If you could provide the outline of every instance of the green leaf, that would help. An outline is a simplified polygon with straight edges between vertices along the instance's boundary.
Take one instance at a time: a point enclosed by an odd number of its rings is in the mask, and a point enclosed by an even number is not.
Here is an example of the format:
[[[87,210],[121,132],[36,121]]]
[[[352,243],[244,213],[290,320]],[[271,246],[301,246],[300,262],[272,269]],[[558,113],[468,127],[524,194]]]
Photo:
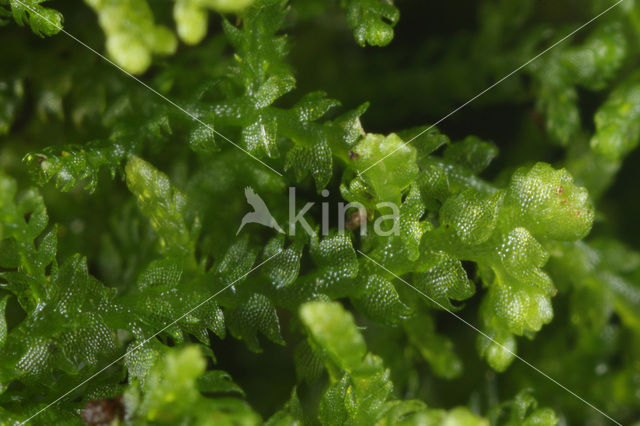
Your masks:
[[[390,371],[384,367],[382,359],[370,353],[366,355],[360,368],[351,374],[352,388],[352,400],[345,401],[355,424],[373,424],[379,418],[384,407],[384,403],[391,394],[393,388],[393,384],[390,379]]]
[[[7,303],[9,298],[8,294],[1,299],[0,300],[0,348],[3,346],[6,340],[7,336],[6,310]]]
[[[275,413],[265,424],[267,426],[295,426],[306,423],[302,407],[295,388],[294,387],[290,398],[282,409]]]
[[[640,126],[638,118],[640,117],[640,109],[638,105],[640,101],[640,73],[633,73],[611,93],[606,101],[598,110],[595,115],[596,132],[591,141],[591,147],[600,154],[612,160],[619,160],[635,148],[640,140]]]
[[[212,123],[206,123],[206,125],[198,123],[190,133],[188,141],[192,149],[197,152],[207,153],[221,151],[216,141],[214,129]]]
[[[207,9],[213,10],[223,13],[233,13],[240,12],[248,6],[252,4],[254,0],[175,0],[173,15],[176,22],[178,36],[187,44],[197,44],[204,38],[207,32],[208,20],[208,16]]]
[[[603,25],[593,32],[582,45],[569,48],[561,54],[560,61],[566,73],[576,83],[592,89],[598,89],[604,87],[607,81],[613,77],[627,55],[627,40],[624,34],[622,26],[619,22],[611,22]]]
[[[362,278],[362,294],[352,300],[354,304],[359,311],[375,321],[388,325],[396,324],[409,315],[411,311],[401,300],[393,284],[384,278],[378,275],[370,275]]]
[[[364,180],[381,201],[394,202],[400,205],[400,198],[402,193],[418,175],[418,167],[416,163],[416,148],[406,144],[395,133],[388,136],[369,134],[352,149],[358,156],[354,163],[355,168],[361,173]]]
[[[264,153],[269,157],[273,158],[278,157],[277,143],[277,122],[262,114],[258,114],[255,121],[244,128],[242,134],[242,140],[247,149],[250,153],[260,155],[260,153]]]
[[[439,304],[433,304],[427,300],[427,302],[438,308],[444,308],[450,310],[454,310],[457,308],[451,303],[450,299],[459,301],[464,300],[470,297],[474,294],[475,290],[474,286],[468,278],[466,272],[463,268],[461,262],[444,252],[434,252],[427,255],[426,265],[421,267],[422,271],[413,273],[412,276],[413,285],[418,289]]]
[[[337,303],[315,302],[309,302],[300,306],[300,317],[308,331],[311,341],[325,353],[328,358],[340,368],[350,372],[360,367],[366,352],[366,346],[364,340],[357,329],[352,316],[348,313]]]
[[[228,326],[232,335],[237,338],[245,341],[250,350],[257,352],[261,352],[262,350],[257,337],[258,330],[270,340],[283,346],[285,343],[280,333],[280,327],[274,304],[265,296],[258,293],[253,293],[246,302],[242,303],[238,308],[232,310],[228,315]]]
[[[342,0],[342,5],[346,10],[347,18],[347,22],[353,30],[354,36],[359,45],[364,46],[368,43],[373,46],[385,46],[390,43],[393,37],[393,28],[398,21],[399,17],[399,11],[394,7],[392,3],[381,0]]]
[[[134,379],[142,385],[144,385],[147,376],[153,365],[167,352],[167,348],[159,342],[155,340],[151,340],[140,347],[140,343],[136,342],[131,343],[127,350],[124,360],[124,364],[131,379]]]
[[[177,33],[181,40],[188,44],[198,44],[205,36],[207,31],[208,21],[208,16],[207,12],[198,2],[189,0],[176,0],[174,5],[173,14],[177,29]]]
[[[16,117],[24,97],[24,87],[23,82],[19,79],[8,79],[4,80],[0,80],[0,135],[4,135],[8,133]]]
[[[473,413],[466,407],[456,407],[449,411],[441,410],[432,410],[419,416],[416,416],[420,422],[426,425],[450,425],[473,426],[489,426],[489,421],[480,417]]]
[[[566,146],[576,138],[581,126],[578,93],[575,86],[579,85],[594,90],[602,89],[621,66],[627,54],[627,43],[620,25],[616,22],[604,24],[591,34],[583,44],[565,49],[554,51],[542,65],[536,68],[535,74],[541,85],[538,97],[537,107],[545,113],[546,128],[553,139]]]
[[[489,339],[484,336],[479,336],[477,342],[478,350],[481,356],[486,359],[491,368],[499,372],[505,371],[515,358],[517,351],[517,342],[513,335],[508,331],[503,329],[499,326],[494,325],[494,329],[489,326],[485,333],[492,339]]]
[[[277,288],[291,285],[298,277],[304,242],[299,239],[292,242],[290,246],[285,249],[284,242],[285,237],[282,234],[269,241],[264,251],[264,257],[272,259],[268,263],[264,265],[262,271],[269,279],[272,284]]]
[[[292,109],[301,121],[314,121],[323,117],[327,112],[342,104],[337,100],[328,98],[326,93],[321,91],[312,92],[305,95],[296,103]]]
[[[227,372],[219,370],[210,370],[205,372],[197,378],[198,389],[203,393],[236,393],[245,396],[244,392],[241,387],[236,384]]]
[[[123,169],[122,165],[131,151],[126,145],[115,141],[94,141],[81,146],[50,147],[38,152],[32,152],[26,155],[23,160],[37,184],[43,185],[53,179],[58,189],[62,191],[70,191],[80,184],[80,182],[84,182],[84,189],[94,192],[97,186],[99,173],[102,168],[106,168],[113,179],[118,174],[122,175]]]
[[[172,287],[177,285],[180,281],[183,271],[181,265],[173,259],[164,259],[151,262],[149,266],[142,271],[138,278],[137,285],[138,289],[143,291],[154,286],[161,286]]]
[[[331,179],[333,162],[330,148],[325,140],[320,140],[313,148],[309,148],[301,146],[297,146],[293,148],[288,152],[285,166],[285,170],[295,169],[296,177],[298,181],[302,180],[309,172],[314,179],[318,193],[325,188]]]
[[[35,189],[28,190],[16,200],[17,186],[14,180],[0,173],[0,239],[0,266],[10,270],[0,272],[0,276],[7,281],[6,288],[16,295],[20,304],[26,309],[30,311],[44,301],[50,293],[51,289],[47,269],[49,265],[55,264],[55,258],[57,250],[56,228],[43,235],[37,247],[35,241],[45,229],[48,223],[48,217],[43,198]],[[54,273],[56,268],[51,268]]]
[[[435,324],[431,316],[421,315],[410,319],[402,323],[411,343],[417,348],[421,355],[429,364],[436,375],[448,379],[459,377],[463,371],[462,361],[454,351],[453,342],[447,337],[435,332]]]
[[[258,89],[254,96],[254,100],[256,109],[262,109],[272,104],[277,99],[289,92],[295,88],[295,80],[292,75],[286,74],[281,75],[277,74],[269,77]]]
[[[553,139],[566,146],[578,131],[581,125],[579,111],[577,103],[578,99],[577,91],[557,62],[551,62],[550,66],[540,69],[541,88],[537,103],[537,108],[545,113],[545,123],[547,131]]]
[[[575,185],[571,176],[565,169],[556,170],[546,163],[538,163],[530,168],[522,168],[514,173],[504,199],[505,208],[503,212],[506,216],[501,222],[525,226],[536,238],[560,240],[576,240],[584,237],[590,230],[593,222],[594,212],[586,189]]]
[[[508,234],[504,236],[498,247],[495,256],[498,260],[494,265],[494,271],[497,273],[497,280],[513,286],[517,281],[523,285],[534,287],[550,294],[554,294],[555,290],[549,277],[540,269],[544,266],[548,259],[549,255],[525,228],[516,228]]]
[[[415,147],[418,153],[418,164],[440,148],[450,143],[450,139],[439,131],[435,126],[419,126],[417,127],[401,131],[397,133],[400,138]]]
[[[538,331],[545,324],[551,321],[553,315],[550,300],[541,292],[534,290],[517,289],[509,286],[504,287],[494,286],[490,290],[489,294],[485,302],[488,310],[490,305],[493,309],[491,313],[487,312],[487,315],[496,315],[502,322],[506,323],[510,331],[521,336],[526,331]]]
[[[144,216],[149,218],[154,229],[160,239],[160,251],[167,255],[178,255],[194,261],[194,242],[185,222],[186,199],[184,194],[172,185],[168,177],[140,158],[135,156],[130,159],[125,168],[128,189],[136,196],[138,206]]]
[[[474,136],[469,136],[460,142],[450,145],[445,149],[443,157],[448,160],[459,164],[468,168],[474,173],[479,173],[484,170],[497,155],[498,151],[497,147],[490,142],[486,142]]]
[[[354,284],[352,280],[357,276],[359,268],[357,257],[349,235],[343,232],[335,232],[319,241],[317,234],[312,237],[309,249],[310,255],[314,262],[318,267],[316,271],[308,275],[302,282],[311,281],[314,289],[319,292],[327,294],[336,295],[348,294],[350,286]]]
[[[319,416],[320,423],[324,425],[337,424],[343,424],[347,423],[349,414],[345,406],[347,395],[347,391],[349,384],[348,378],[345,374],[341,380],[333,382],[323,395],[319,405]]]
[[[369,103],[363,103],[358,107],[345,113],[333,120],[333,122],[341,131],[339,135],[340,141],[344,146],[352,147],[355,143],[359,141],[361,137],[365,135],[365,132],[360,121],[360,117],[365,113],[369,106]]]
[[[193,280],[182,280],[183,269],[181,260],[177,258],[154,261],[140,275],[138,281],[138,292],[128,298],[126,302],[134,304],[137,314],[143,319],[145,324],[151,324],[151,327],[141,327],[149,334],[161,329],[175,341],[182,342],[185,338],[185,333],[193,335],[204,344],[209,344],[208,330],[212,331],[220,337],[224,337],[225,333],[223,313],[214,299],[202,304],[210,296],[212,291],[211,286],[204,283],[204,277]]]
[[[170,351],[153,366],[148,375],[144,385],[145,393],[138,410],[145,420],[152,421],[167,421],[191,410],[199,397],[197,385],[197,379],[205,372],[206,362],[196,346],[190,346],[180,350],[175,349]]]
[[[56,34],[62,29],[63,15],[59,12],[55,10],[39,5],[46,0],[21,0],[20,2],[13,0],[9,0],[13,17],[19,25],[23,25],[28,24],[34,33],[42,37]]]
[[[490,194],[483,194],[470,188],[447,199],[440,211],[440,219],[441,225],[453,232],[460,243],[467,245],[477,245],[485,242],[492,236],[497,224],[499,211],[502,205],[504,194],[500,191]]]
[[[50,381],[55,373],[61,370],[71,374],[85,373],[95,371],[99,360],[115,356],[116,350],[115,334],[106,322],[116,309],[113,303],[114,292],[108,289],[88,274],[86,261],[75,254],[58,269],[56,263],[51,269],[51,275],[46,277],[47,291],[40,294],[40,303],[36,306],[23,305],[27,310],[27,317],[10,331],[0,357],[3,361],[0,369],[11,373],[3,378],[7,383],[17,379],[27,383]],[[19,271],[5,276],[9,283],[24,280],[23,273]],[[43,275],[37,274],[34,280]],[[19,301],[22,296],[18,293]]]
[[[294,350],[294,359],[296,374],[296,376],[299,382],[305,381],[309,383],[312,383],[318,379],[322,373],[323,369],[323,358],[314,351],[305,339],[298,344]]]
[[[110,1],[86,0],[87,4],[97,13],[100,25],[106,35],[106,50],[116,63],[130,73],[139,74],[145,71],[151,64],[153,54],[173,54],[177,47],[177,41],[173,33],[166,27],[155,24],[154,15],[146,0],[114,0]]]
[[[419,257],[420,253],[419,247],[424,233],[432,228],[431,222],[421,220],[425,212],[425,205],[422,200],[420,191],[416,185],[412,185],[403,203],[400,207],[399,227],[400,234],[400,238],[405,245],[410,260],[415,260]]]
[[[257,254],[255,250],[249,246],[248,238],[242,238],[228,248],[225,254],[215,268],[216,273],[225,284],[229,285],[240,280],[249,273],[255,262]]]
[[[527,389],[518,393],[513,400],[504,403],[494,408],[491,413],[492,423],[496,423],[500,420],[504,420],[500,416],[506,412],[508,407],[508,418],[499,423],[507,426],[524,425],[531,426],[535,425],[548,426],[554,426],[558,424],[559,420],[553,410],[549,408],[538,408],[538,404],[531,394],[531,390]]]

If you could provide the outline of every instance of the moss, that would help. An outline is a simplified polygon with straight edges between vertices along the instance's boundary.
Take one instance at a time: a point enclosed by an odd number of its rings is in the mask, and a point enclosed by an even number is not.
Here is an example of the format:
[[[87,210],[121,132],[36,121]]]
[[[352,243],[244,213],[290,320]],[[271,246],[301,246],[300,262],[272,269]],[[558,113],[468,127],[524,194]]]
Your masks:
[[[427,43],[403,32],[417,5],[387,0],[265,0],[87,1],[87,6],[58,2],[0,0],[0,57],[12,67],[0,71],[0,423],[224,424],[503,425],[603,424],[608,415],[626,424],[637,418],[640,344],[640,253],[622,243],[616,222],[627,214],[610,187],[620,169],[638,178],[631,161],[623,161],[638,145],[637,7],[617,7],[485,94],[485,88],[561,38],[565,24],[574,29],[588,18],[575,15],[572,1],[540,6],[529,0],[487,0],[467,11],[455,2],[438,6],[476,24],[464,29],[430,19]],[[481,91],[483,96],[464,117],[504,108],[522,127],[505,119],[438,121],[438,125],[395,130],[390,124],[450,111]],[[82,49],[71,49],[61,27],[102,50],[157,91],[156,95]],[[247,210],[245,195],[256,209],[258,195],[273,216],[269,227],[239,224]],[[309,229],[285,225],[290,214],[288,187],[296,190],[297,208],[315,202],[306,215]],[[352,202],[345,228],[325,219],[325,209]],[[591,407],[516,358],[520,357],[591,403]],[[295,65],[312,52],[314,72],[297,74]],[[376,122],[368,122],[369,97],[380,102],[372,105]],[[327,82],[327,92],[306,88],[317,81]],[[606,2],[595,0],[584,3],[599,13]],[[360,73],[355,83],[347,79],[351,68]],[[466,135],[474,126],[482,136]]]

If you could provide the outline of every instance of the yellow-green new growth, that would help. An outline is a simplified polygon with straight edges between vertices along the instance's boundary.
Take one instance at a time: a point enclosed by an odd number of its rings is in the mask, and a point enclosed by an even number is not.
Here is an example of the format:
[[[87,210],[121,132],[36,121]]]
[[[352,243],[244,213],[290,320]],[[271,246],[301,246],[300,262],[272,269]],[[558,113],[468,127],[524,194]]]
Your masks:
[[[186,199],[183,193],[172,185],[168,177],[148,163],[138,157],[133,156],[126,165],[125,170],[127,185],[132,193],[136,196],[141,212],[149,218],[160,239],[161,251],[167,255],[182,256],[195,262],[194,250],[195,250],[193,237],[185,222]]]

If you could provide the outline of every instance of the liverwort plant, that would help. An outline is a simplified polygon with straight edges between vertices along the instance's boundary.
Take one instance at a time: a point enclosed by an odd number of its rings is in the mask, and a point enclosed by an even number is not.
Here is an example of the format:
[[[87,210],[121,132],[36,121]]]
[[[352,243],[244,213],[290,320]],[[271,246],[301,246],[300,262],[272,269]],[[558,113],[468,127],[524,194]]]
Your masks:
[[[0,0],[0,407],[0,424],[183,425],[498,425],[635,424],[640,418],[640,264],[637,191],[640,95],[640,6],[634,1],[587,0],[577,9],[572,1],[511,0],[396,2],[389,0],[85,0]]]

